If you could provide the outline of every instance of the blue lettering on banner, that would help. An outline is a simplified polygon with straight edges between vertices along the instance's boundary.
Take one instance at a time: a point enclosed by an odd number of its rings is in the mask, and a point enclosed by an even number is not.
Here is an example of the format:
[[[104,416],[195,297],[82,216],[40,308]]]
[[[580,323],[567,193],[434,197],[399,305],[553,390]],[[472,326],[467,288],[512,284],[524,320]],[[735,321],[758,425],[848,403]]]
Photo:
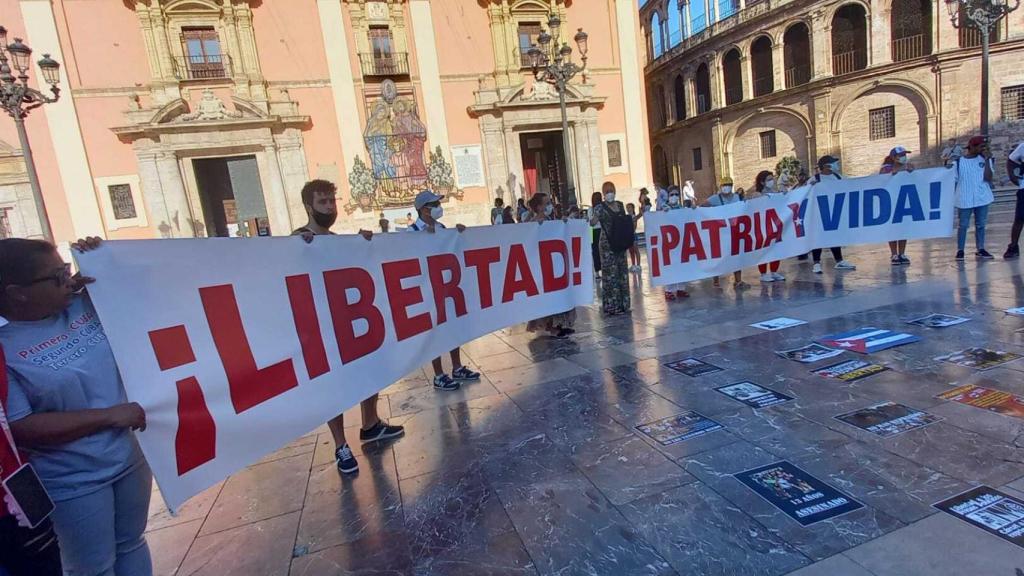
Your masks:
[[[845,193],[830,195],[823,195],[817,196],[818,204],[824,230],[829,231],[836,231],[839,227],[841,218],[846,198]],[[834,198],[834,206],[830,205],[830,198]]]
[[[899,188],[894,210],[890,192],[882,187],[862,191],[857,190],[816,196],[822,224],[824,231],[835,231],[839,229],[846,210],[847,229],[885,225],[889,223],[898,224],[907,220],[918,222],[927,220],[925,214],[918,187],[912,184],[906,184]],[[941,220],[941,182],[930,182],[929,187],[929,209],[928,220]],[[801,213],[806,204],[802,203]]]
[[[864,191],[864,207],[865,212],[863,222],[865,226],[874,226],[884,224],[888,221],[892,212],[891,199],[887,190],[883,189],[869,189]]]

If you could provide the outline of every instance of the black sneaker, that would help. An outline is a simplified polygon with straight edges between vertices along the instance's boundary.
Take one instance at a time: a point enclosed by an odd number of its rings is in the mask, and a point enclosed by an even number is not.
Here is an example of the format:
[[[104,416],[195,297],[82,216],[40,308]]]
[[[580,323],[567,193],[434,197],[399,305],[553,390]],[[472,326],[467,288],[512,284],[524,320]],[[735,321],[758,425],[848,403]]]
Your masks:
[[[368,430],[360,430],[360,438],[361,442],[366,443],[380,441],[398,437],[404,435],[404,427],[396,425],[390,425],[380,419],[377,424]]]
[[[955,260],[958,261],[964,261],[965,259],[964,250],[960,250],[956,252]]]
[[[1004,259],[1015,259],[1019,257],[1020,253],[1019,246],[1015,244],[1009,244],[1007,249],[1003,256]]]
[[[983,249],[977,251],[976,256],[980,258],[985,260],[989,260],[994,259],[994,256],[985,250]]]
[[[352,451],[347,443],[336,449],[335,453],[337,469],[344,474],[351,474],[358,471],[358,463],[354,456]]]
[[[452,378],[457,382],[472,382],[479,381],[481,377],[481,374],[473,371],[464,366],[462,366],[452,372]]]
[[[435,389],[446,391],[454,391],[460,389],[460,383],[453,380],[452,378],[445,374],[434,376],[433,385]]]

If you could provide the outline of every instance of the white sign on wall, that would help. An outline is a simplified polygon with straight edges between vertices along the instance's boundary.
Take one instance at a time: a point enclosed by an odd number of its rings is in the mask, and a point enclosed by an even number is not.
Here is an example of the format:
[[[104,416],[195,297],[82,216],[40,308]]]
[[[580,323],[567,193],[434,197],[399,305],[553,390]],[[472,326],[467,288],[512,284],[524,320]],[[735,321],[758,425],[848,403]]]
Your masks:
[[[451,151],[456,173],[457,183],[460,188],[473,187],[482,187],[486,185],[482,159],[482,150],[480,145],[470,145],[466,146],[452,146]]]
[[[368,2],[366,5],[366,9],[367,19],[373,21],[388,21],[388,7],[386,2]]]

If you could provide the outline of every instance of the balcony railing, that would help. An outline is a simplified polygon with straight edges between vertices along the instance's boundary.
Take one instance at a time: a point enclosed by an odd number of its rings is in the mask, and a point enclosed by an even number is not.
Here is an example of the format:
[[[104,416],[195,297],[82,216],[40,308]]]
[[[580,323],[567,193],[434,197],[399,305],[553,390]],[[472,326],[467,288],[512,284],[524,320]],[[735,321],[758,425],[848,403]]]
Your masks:
[[[809,83],[811,76],[810,65],[799,65],[785,69],[785,80],[787,88],[791,88]]]
[[[929,52],[926,48],[926,43],[927,37],[923,34],[918,34],[895,39],[892,41],[892,57],[894,62],[900,62],[925,56]]]
[[[742,86],[735,86],[725,89],[725,99],[726,105],[730,105],[738,103],[742,101],[743,97],[743,91]]]
[[[849,73],[866,68],[867,60],[867,56],[866,51],[856,50],[832,55],[833,57],[833,75],[837,76]]]
[[[710,109],[710,99],[708,95],[704,94],[697,94],[697,113],[702,114],[708,112]]]
[[[227,55],[200,55],[179,57],[173,60],[175,77],[181,80],[196,80],[228,78],[232,76],[231,58]]]
[[[755,97],[766,95],[772,92],[774,88],[774,79],[770,76],[756,77],[753,79],[753,92]]]
[[[409,75],[409,67],[408,56],[406,53],[392,52],[384,55],[369,53],[359,53],[362,75],[365,76],[402,76]]]

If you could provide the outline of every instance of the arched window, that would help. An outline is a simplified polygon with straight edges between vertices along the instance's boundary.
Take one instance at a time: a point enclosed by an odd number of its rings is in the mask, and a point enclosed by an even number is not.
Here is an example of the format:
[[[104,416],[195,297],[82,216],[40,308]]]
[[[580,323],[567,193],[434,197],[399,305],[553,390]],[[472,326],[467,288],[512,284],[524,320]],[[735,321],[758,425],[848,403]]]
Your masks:
[[[708,19],[704,2],[700,0],[693,0],[687,3],[689,12],[691,34],[697,34],[708,27]]]
[[[661,19],[659,13],[655,12],[652,17],[651,26],[651,34],[653,45],[653,53],[655,59],[659,57],[664,53],[663,38],[663,33]]]
[[[932,53],[931,30],[931,8],[932,2],[928,0],[893,0],[891,13],[892,49],[892,59],[896,62],[922,57]]]
[[[676,122],[684,120],[687,116],[685,88],[685,82],[682,75],[677,75],[674,81],[673,91],[675,108],[675,118]]]
[[[702,63],[698,67],[694,78],[697,109],[697,113],[701,114],[710,110],[712,105],[710,86],[709,70],[706,63]]]
[[[774,91],[774,72],[772,42],[768,36],[761,36],[751,44],[751,58],[753,85],[753,95],[756,97],[768,94]]]
[[[665,48],[667,50],[679,44],[683,38],[683,29],[680,12],[670,7],[670,14],[667,20],[667,44]]]
[[[664,90],[661,85],[658,85],[653,88],[654,95],[653,93],[653,118],[655,128],[661,128],[667,125],[666,103]]]
[[[743,92],[741,58],[739,49],[733,48],[724,55],[722,64],[725,93],[725,104],[728,105],[739,103],[743,100]]]
[[[786,88],[791,88],[808,83],[811,77],[810,48],[809,31],[807,26],[802,22],[798,22],[789,27],[786,31],[783,38],[784,48],[784,71]]]
[[[833,75],[840,75],[850,73],[867,67],[867,27],[866,12],[863,6],[856,4],[847,4],[836,11],[832,21],[832,35]]]
[[[654,149],[654,156],[653,160],[655,181],[664,186],[669,185],[670,179],[667,158],[663,148],[658,144]]]

